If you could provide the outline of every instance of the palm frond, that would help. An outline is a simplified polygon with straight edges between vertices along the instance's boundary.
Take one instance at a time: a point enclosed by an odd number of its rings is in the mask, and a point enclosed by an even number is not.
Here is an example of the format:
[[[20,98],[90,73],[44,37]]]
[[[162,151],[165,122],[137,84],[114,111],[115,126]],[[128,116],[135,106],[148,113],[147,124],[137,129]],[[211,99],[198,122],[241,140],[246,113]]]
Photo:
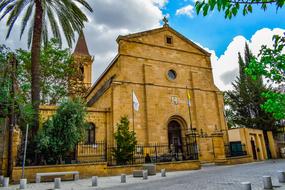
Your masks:
[[[34,2],[31,2],[27,9],[25,14],[22,20],[21,26],[20,39],[21,39],[24,32],[27,24],[32,14],[34,6]]]
[[[8,30],[6,35],[6,39],[9,38],[11,32],[15,23],[18,18],[18,17],[21,13],[23,9],[28,3],[28,1],[26,0],[18,0],[16,3],[16,4],[13,9],[8,18],[6,25],[8,26]]]
[[[15,2],[14,4],[8,4],[8,6],[6,6],[6,8],[3,14],[1,15],[0,20],[0,21],[11,12],[16,5],[15,6]]]
[[[60,44],[62,44],[61,32],[60,27],[69,46],[72,46],[72,44],[75,40],[75,33],[81,32],[84,27],[84,23],[88,21],[88,19],[86,15],[78,5],[79,4],[81,5],[89,11],[93,13],[93,10],[86,0],[41,0],[41,2],[43,13],[43,17],[42,42],[47,42],[48,38],[48,25],[52,32],[52,36],[58,39]],[[23,13],[23,16],[21,20],[20,39],[21,39],[29,23],[28,40],[28,47],[30,47],[33,33],[34,21],[35,14],[33,14],[35,5],[35,0],[1,0],[0,5],[0,21],[8,15],[7,23],[8,29],[6,37],[7,38],[9,37],[14,26],[19,16]]]
[[[32,24],[30,26],[28,33],[28,38],[27,45],[28,43],[28,48],[30,48],[32,41],[33,32],[34,24],[34,16],[31,22]]]

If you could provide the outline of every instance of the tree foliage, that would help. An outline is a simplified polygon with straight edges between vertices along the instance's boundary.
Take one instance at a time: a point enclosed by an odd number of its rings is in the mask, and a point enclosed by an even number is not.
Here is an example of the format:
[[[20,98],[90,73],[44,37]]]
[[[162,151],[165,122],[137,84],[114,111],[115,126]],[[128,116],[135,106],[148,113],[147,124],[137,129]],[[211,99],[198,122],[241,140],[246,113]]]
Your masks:
[[[41,32],[42,40],[46,45],[48,42],[48,33],[47,26],[50,25],[53,37],[59,39],[60,45],[62,42],[60,28],[62,29],[67,42],[70,47],[75,38],[74,32],[80,33],[84,26],[84,22],[88,22],[88,19],[81,8],[77,5],[79,4],[86,9],[91,12],[93,11],[89,4],[84,0],[73,0],[65,1],[59,0],[49,1],[27,0],[2,0],[0,3],[0,21],[7,17],[7,21],[6,24],[8,28],[6,38],[9,38],[14,25],[21,15],[23,15],[20,24],[21,24],[20,37],[22,37],[27,27],[28,27],[28,43],[29,47],[33,38],[33,32],[35,27],[39,27],[34,24],[35,18],[41,16],[43,19],[41,24],[43,29]],[[40,12],[36,12],[35,8],[38,8],[39,6],[41,10]]]
[[[113,151],[113,155],[116,159],[118,165],[122,165],[126,164],[131,161],[132,161],[133,157],[133,153],[134,153],[137,142],[135,134],[132,130],[130,133],[129,128],[129,121],[127,117],[125,116],[123,117],[121,117],[121,119],[119,123],[117,125],[117,130],[114,135],[116,146],[112,151]]]
[[[228,113],[228,120],[232,122],[235,127],[243,127],[256,128],[264,130],[273,130],[274,128],[275,119],[273,118],[272,114],[265,112],[261,107],[265,100],[262,94],[271,90],[265,86],[261,77],[257,77],[254,81],[250,76],[245,73],[245,68],[249,65],[250,61],[253,56],[250,51],[248,46],[246,43],[245,50],[245,56],[243,60],[239,52],[239,66],[240,70],[239,75],[233,84],[234,89],[230,91],[226,91],[225,96],[226,101],[225,102],[231,111],[231,115]]]
[[[283,7],[285,1],[283,0],[206,0],[208,1],[205,0],[201,1],[196,1],[195,5],[196,11],[198,14],[203,11],[203,16],[206,16],[209,12],[214,10],[216,9],[225,13],[225,18],[231,19],[232,17],[237,15],[239,11],[242,11],[242,14],[245,15],[252,13],[254,7],[259,7],[264,10],[268,9],[268,5],[273,5],[275,6],[277,10]]]
[[[285,84],[285,53],[284,55],[285,38],[277,35],[273,36],[273,48],[268,47],[263,45],[257,58],[253,57],[250,62],[250,63],[246,69],[246,73],[251,76],[255,79],[262,76],[267,80],[271,82],[276,86],[281,86]],[[281,90],[277,90],[269,91],[262,94],[266,98],[266,102],[262,106],[266,111],[273,114],[276,119],[285,119],[285,97],[284,90],[280,89]]]
[[[78,98],[73,101],[69,100],[62,103],[54,115],[44,123],[42,129],[39,130],[36,139],[37,152],[41,154],[47,162],[56,163],[60,163],[66,154],[74,150],[77,144],[85,139],[86,132],[87,126],[85,122],[86,110],[84,104]]]
[[[262,77],[278,86],[279,84],[279,88],[285,84],[285,56],[284,52],[285,38],[284,36],[275,35],[273,38],[273,48],[271,48],[263,45],[257,58],[253,57],[248,65],[246,71],[254,80],[258,77]],[[202,11],[204,16],[208,15],[209,11],[213,11],[216,7],[218,11],[221,11],[225,13],[225,18],[231,19],[234,15],[235,17],[241,8],[244,16],[245,15],[252,12],[254,6],[260,6],[263,10],[267,9],[268,5],[274,5],[277,10],[284,7],[285,0],[221,0],[204,0],[202,1],[197,1],[195,5],[196,11],[198,15]],[[278,120],[285,119],[285,99],[284,90],[272,90],[267,92],[263,93],[263,97],[267,100],[262,106],[263,109],[272,114]]]
[[[0,0],[0,21],[7,17],[6,25],[8,28],[6,39],[10,36],[12,30],[17,20],[22,16],[21,25],[20,38],[21,38],[29,24],[28,35],[28,46],[31,46],[31,90],[31,96],[33,108],[35,112],[34,118],[34,122],[35,129],[33,133],[38,129],[39,123],[39,113],[41,86],[40,84],[41,80],[40,55],[42,43],[47,44],[48,40],[48,26],[50,26],[53,36],[58,39],[60,44],[62,43],[61,32],[62,31],[69,46],[71,46],[75,36],[75,32],[80,33],[84,27],[84,23],[89,20],[82,10],[81,7],[85,8],[91,12],[93,11],[89,4],[84,0],[55,0],[51,1],[37,0]]]
[[[69,49],[61,49],[59,41],[56,39],[51,39],[46,46],[42,46],[40,58],[41,70],[41,100],[40,98],[41,104],[50,104],[54,105],[59,103],[67,97],[68,93],[68,80],[70,76],[74,74],[74,70],[72,66],[73,60]],[[20,49],[17,52],[17,58],[19,61],[19,66],[21,70],[19,77],[21,88],[23,92],[25,92],[26,97],[30,100],[31,82],[31,75],[30,71],[31,67],[31,53],[32,52]]]
[[[9,56],[10,50],[5,46],[0,46],[0,114],[2,117],[6,117],[9,111],[8,111],[11,100],[10,92],[11,90],[12,83],[11,78],[12,80],[11,73],[11,67],[9,64]]]
[[[31,105],[29,101],[27,101],[22,89],[19,86],[19,77],[22,73],[21,67],[17,63],[16,69],[12,67],[11,61],[15,56],[14,52],[5,46],[0,44],[0,117],[4,118],[9,116],[13,100],[14,102],[14,106],[16,118],[18,118],[17,122],[20,126],[24,126],[26,124],[30,124],[33,118],[34,112]],[[12,81],[15,75],[16,90],[14,93],[14,101],[11,95],[12,91]]]

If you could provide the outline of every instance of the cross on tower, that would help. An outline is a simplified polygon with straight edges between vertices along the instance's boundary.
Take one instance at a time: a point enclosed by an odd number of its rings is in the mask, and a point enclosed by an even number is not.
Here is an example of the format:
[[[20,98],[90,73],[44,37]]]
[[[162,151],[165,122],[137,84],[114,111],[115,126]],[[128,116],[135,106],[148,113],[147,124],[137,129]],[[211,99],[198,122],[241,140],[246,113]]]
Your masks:
[[[168,20],[165,15],[162,21],[164,22],[164,25],[162,26],[168,26]]]

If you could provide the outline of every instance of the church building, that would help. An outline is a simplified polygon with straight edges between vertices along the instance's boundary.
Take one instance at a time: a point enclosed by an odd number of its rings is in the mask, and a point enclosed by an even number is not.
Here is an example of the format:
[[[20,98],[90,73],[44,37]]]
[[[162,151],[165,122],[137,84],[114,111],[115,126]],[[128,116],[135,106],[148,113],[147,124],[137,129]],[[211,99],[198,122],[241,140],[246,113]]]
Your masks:
[[[185,144],[189,135],[194,133],[197,138],[197,151],[199,155],[199,160],[206,162],[216,162],[225,160],[225,154],[224,145],[228,143],[227,128],[224,115],[223,93],[214,85],[210,53],[197,45],[172,28],[165,22],[163,27],[128,35],[117,37],[118,53],[94,85],[90,87],[84,96],[88,107],[88,114],[87,119],[90,124],[90,130],[87,137],[89,142],[106,141],[109,147],[115,144],[113,135],[116,130],[116,125],[122,116],[128,116],[130,123],[130,130],[134,130],[139,144],[147,145],[157,143],[167,144],[170,146],[174,144]],[[83,33],[79,37],[73,56],[82,76],[79,80],[88,88],[91,83],[91,74],[93,58],[90,56]],[[136,111],[133,107],[134,96],[139,105]],[[44,112],[50,108],[43,108]]]

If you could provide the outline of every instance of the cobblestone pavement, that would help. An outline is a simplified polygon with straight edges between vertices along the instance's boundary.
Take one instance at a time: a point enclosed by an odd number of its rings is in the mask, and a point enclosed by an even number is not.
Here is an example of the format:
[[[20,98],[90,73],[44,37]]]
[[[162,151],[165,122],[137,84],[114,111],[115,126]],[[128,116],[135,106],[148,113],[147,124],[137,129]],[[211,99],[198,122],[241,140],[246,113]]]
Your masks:
[[[277,178],[277,170],[285,170],[285,160],[272,160],[268,161],[246,164],[231,166],[213,166],[203,167],[202,170],[175,177],[170,179],[165,179],[145,184],[139,185],[130,185],[123,187],[118,187],[108,188],[106,189],[119,190],[127,189],[138,190],[150,189],[161,190],[226,190],[242,190],[241,183],[247,181],[252,183],[252,190],[259,190],[263,189],[262,176],[268,175],[273,177],[272,178],[274,189],[279,190],[285,190],[285,185],[279,184]]]
[[[93,188],[91,186],[91,179],[85,179],[77,181],[72,181],[62,182],[62,190],[95,190],[99,189],[110,190],[187,190],[241,190],[241,182],[248,181],[252,183],[253,190],[259,190],[263,189],[262,176],[267,175],[272,176],[272,180],[276,190],[285,190],[285,184],[279,184],[277,180],[277,170],[285,170],[285,160],[272,160],[268,161],[230,166],[204,166],[201,170],[176,172],[168,172],[166,178],[162,178],[159,173],[155,176],[149,176],[149,180],[144,180],[141,178],[134,178],[131,176],[127,176],[127,184],[120,184],[120,176],[105,177],[101,177],[98,179],[99,187]],[[28,184],[28,190],[47,190],[53,188],[53,183],[43,183],[39,184]],[[0,188],[0,190],[14,190],[18,188],[18,184],[7,188]],[[276,187],[281,186],[283,187]]]

